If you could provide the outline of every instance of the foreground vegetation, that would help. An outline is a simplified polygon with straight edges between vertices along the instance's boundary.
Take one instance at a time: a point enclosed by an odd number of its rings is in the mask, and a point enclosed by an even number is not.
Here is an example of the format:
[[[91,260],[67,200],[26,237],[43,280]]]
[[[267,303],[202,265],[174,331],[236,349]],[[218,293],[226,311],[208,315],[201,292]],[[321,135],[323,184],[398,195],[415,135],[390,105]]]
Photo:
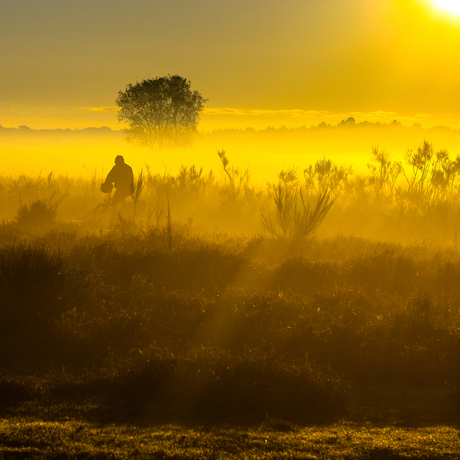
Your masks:
[[[10,181],[4,196],[23,196],[32,188],[36,198],[18,203],[16,214],[0,226],[0,339],[0,448],[5,456],[48,458],[197,458],[201,457],[319,458],[458,458],[460,283],[460,259],[457,243],[399,242],[344,235],[315,237],[312,231],[350,213],[353,206],[386,209],[393,225],[397,208],[401,227],[409,228],[415,220],[452,229],[456,227],[457,164],[442,153],[430,157],[426,143],[416,154],[428,153],[429,165],[423,180],[406,174],[409,188],[395,185],[402,171],[379,151],[373,152],[380,167],[367,180],[360,204],[345,193],[351,172],[322,161],[304,172],[311,186],[301,185],[294,170],[280,173],[280,183],[263,192],[251,188],[244,172],[231,168],[224,151],[219,154],[227,180],[223,184],[195,169],[184,168],[178,178],[139,174],[132,209],[96,217],[91,197],[98,181],[77,185],[83,195],[61,197],[55,177],[36,180],[23,177]],[[211,207],[215,216],[258,216],[258,233],[201,233],[199,222],[177,218],[180,209],[192,210],[200,203]],[[436,158],[453,171],[441,195],[431,177],[436,177]],[[66,200],[71,200],[81,219],[64,219]]]
[[[63,458],[114,459],[200,459],[212,458],[239,459],[403,459],[409,458],[430,460],[459,458],[460,444],[457,430],[446,427],[408,429],[393,427],[359,426],[352,424],[339,424],[330,426],[302,428],[267,424],[258,428],[236,427],[217,427],[165,425],[160,427],[108,426],[101,427],[73,421],[58,422],[38,422],[17,419],[1,422],[0,429],[3,458],[31,458],[40,459]]]
[[[348,412],[348,385],[435,389],[451,402],[444,416],[453,420],[458,408],[458,314],[460,261],[456,250],[430,251],[428,247],[375,243],[360,239],[340,237],[328,240],[308,240],[290,257],[286,241],[255,238],[213,243],[174,229],[155,229],[140,235],[113,233],[80,237],[68,232],[44,234],[33,242],[7,245],[0,251],[2,309],[1,313],[2,341],[1,368],[10,370],[10,375],[45,374],[65,368],[72,385],[57,383],[60,392],[84,392],[120,417],[144,416],[146,412],[195,417],[244,418],[270,413],[293,420],[331,420]],[[33,399],[34,387],[5,379],[6,388],[20,399]]]

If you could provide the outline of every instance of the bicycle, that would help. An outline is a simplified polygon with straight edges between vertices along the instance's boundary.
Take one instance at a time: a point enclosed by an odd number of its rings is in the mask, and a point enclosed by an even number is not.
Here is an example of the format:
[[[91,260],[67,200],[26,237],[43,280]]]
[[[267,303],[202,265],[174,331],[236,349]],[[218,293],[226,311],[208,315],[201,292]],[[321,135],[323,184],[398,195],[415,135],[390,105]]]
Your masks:
[[[112,199],[112,191],[110,191],[106,199],[101,203],[96,206],[94,210],[94,217],[97,222],[105,221],[110,220],[113,214]]]
[[[114,195],[112,193],[114,189],[111,183],[108,187],[105,183],[101,185],[101,192],[108,194],[107,198],[101,203],[97,205],[94,211],[94,215],[95,221],[100,223],[105,222],[111,225],[113,222],[113,218],[117,216],[121,220],[132,214],[132,218],[134,222],[136,214],[141,215],[145,214],[146,209],[146,205],[145,201],[141,200],[127,202],[123,200],[114,205],[113,200]]]
[[[130,209],[133,213],[134,210],[132,209],[133,205],[132,203],[126,203],[124,200],[115,205],[113,203],[113,198],[112,191],[109,191],[107,197],[103,202],[98,204],[94,210],[94,218],[96,222],[101,223],[106,223],[110,225],[113,223],[113,219],[117,217],[121,219],[129,213]],[[145,202],[138,202],[138,206],[143,204],[142,211],[145,207]]]

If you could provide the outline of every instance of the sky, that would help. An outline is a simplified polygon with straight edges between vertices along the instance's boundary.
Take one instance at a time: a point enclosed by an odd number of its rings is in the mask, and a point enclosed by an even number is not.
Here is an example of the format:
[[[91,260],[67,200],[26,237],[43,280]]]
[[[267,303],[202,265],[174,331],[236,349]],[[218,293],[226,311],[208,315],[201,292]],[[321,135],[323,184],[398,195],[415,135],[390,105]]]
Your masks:
[[[200,127],[208,130],[227,127],[310,126],[324,121],[333,123],[350,116],[357,120],[384,121],[399,120],[406,124],[443,125],[460,127],[460,20],[453,15],[442,11],[430,0],[129,0],[0,0],[0,125],[8,127],[25,125],[35,128],[106,126],[120,128],[116,117],[115,98],[128,84],[154,77],[178,74],[191,81],[192,89],[200,92],[208,100]]]

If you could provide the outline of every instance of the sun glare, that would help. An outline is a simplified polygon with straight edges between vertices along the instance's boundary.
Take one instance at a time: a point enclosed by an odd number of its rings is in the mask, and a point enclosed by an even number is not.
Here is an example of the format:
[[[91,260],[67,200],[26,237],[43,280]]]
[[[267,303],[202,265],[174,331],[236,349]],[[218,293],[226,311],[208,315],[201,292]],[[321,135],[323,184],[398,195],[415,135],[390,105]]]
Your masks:
[[[460,1],[458,0],[432,0],[432,2],[436,8],[443,11],[456,16],[460,16]]]

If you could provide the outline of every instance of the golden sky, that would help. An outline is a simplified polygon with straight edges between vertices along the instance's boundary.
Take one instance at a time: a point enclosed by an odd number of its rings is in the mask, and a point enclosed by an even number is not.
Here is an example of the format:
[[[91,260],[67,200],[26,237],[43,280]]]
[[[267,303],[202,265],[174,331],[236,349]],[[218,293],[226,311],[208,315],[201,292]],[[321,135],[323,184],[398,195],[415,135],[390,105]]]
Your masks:
[[[36,128],[53,127],[117,126],[114,104],[118,91],[125,89],[128,83],[170,74],[178,74],[191,80],[193,90],[199,90],[208,101],[202,120],[202,129],[253,126],[259,128],[270,125],[307,126],[325,121],[333,123],[352,115],[358,120],[385,121],[396,119],[409,123],[442,124],[460,127],[460,19],[436,7],[435,0],[246,0],[79,0],[22,0],[2,2],[0,10],[0,125],[14,127],[24,124]]]

